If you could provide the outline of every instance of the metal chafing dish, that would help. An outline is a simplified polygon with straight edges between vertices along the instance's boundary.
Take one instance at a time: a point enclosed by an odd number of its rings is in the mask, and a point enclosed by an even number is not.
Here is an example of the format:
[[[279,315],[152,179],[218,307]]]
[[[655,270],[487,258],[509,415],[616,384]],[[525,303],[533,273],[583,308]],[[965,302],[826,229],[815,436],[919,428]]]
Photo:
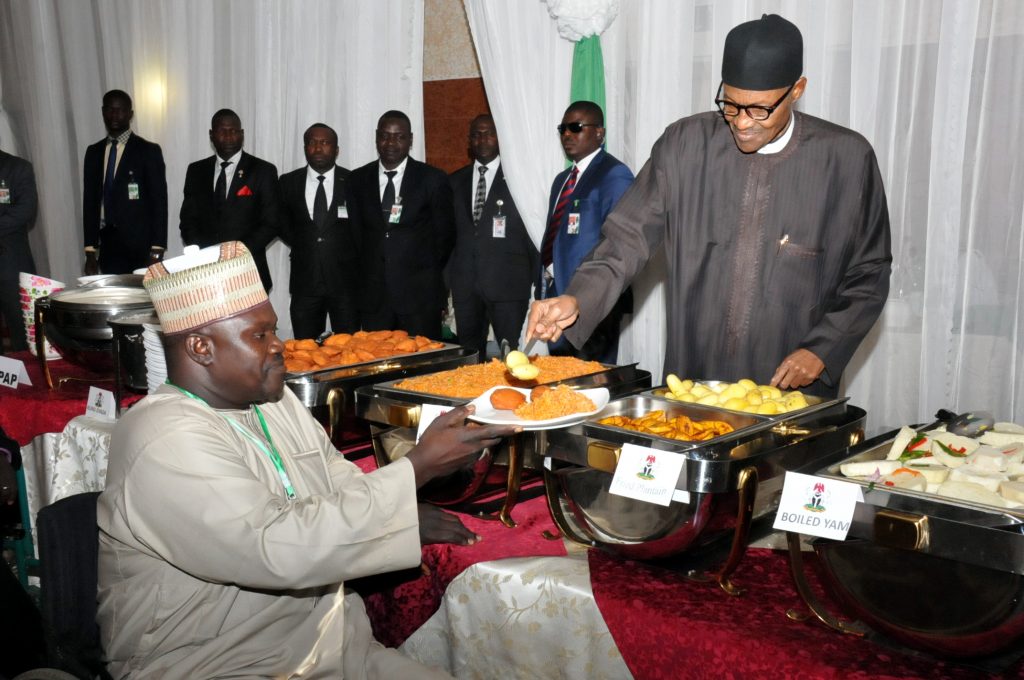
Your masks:
[[[746,547],[752,521],[774,514],[780,500],[785,471],[804,469],[827,452],[848,447],[862,440],[865,412],[841,399],[827,401],[808,396],[809,408],[776,416],[755,415],[664,399],[661,389],[610,402],[606,408],[582,424],[549,433],[545,482],[551,514],[564,534],[576,541],[607,550],[632,559],[664,559],[697,552],[732,536],[729,556],[714,577],[727,592],[738,593],[727,579],[738,565]],[[686,460],[675,489],[681,493],[666,507],[608,493],[623,445],[627,443],[683,454]],[[654,410],[664,410],[670,418],[683,414],[695,420],[722,420],[734,426],[734,432],[703,442],[686,442],[600,424],[596,420],[615,415],[638,417]]]
[[[436,504],[449,506],[470,504],[475,500],[500,492],[502,507],[495,517],[508,526],[516,526],[510,514],[517,502],[524,473],[528,476],[541,468],[542,453],[547,445],[547,437],[554,431],[529,431],[513,435],[492,451],[486,449],[472,468],[424,487],[420,492],[421,497]],[[358,416],[371,422],[375,455],[380,466],[402,457],[414,445],[422,404],[434,404],[452,407],[467,403],[472,400],[403,390],[396,387],[397,379],[356,390]],[[652,374],[633,365],[608,366],[602,371],[549,384],[562,384],[579,387],[606,387],[614,398],[650,388]]]
[[[342,450],[369,443],[370,433],[367,423],[356,418],[356,388],[376,383],[446,370],[477,361],[477,352],[454,344],[446,344],[443,348],[343,366],[286,375],[285,383],[327,430],[335,446]]]
[[[126,312],[152,312],[153,306],[148,294],[142,286],[142,275],[116,275],[103,278],[80,287],[65,289],[36,301],[35,314],[37,355],[43,357],[44,339],[49,341],[66,360],[98,373],[112,374],[114,369],[112,349],[114,332],[107,321]],[[49,387],[53,386],[47,362],[40,362]]]
[[[821,565],[825,584],[851,614],[869,627],[910,646],[942,656],[961,658],[988,656],[1020,649],[1024,631],[1024,510],[989,506],[903,489],[869,488],[869,482],[843,477],[839,470],[840,463],[884,459],[896,434],[895,430],[868,441],[843,455],[826,462],[814,475],[863,485],[864,503],[857,503],[846,541],[817,539],[813,544]],[[799,590],[809,608],[821,621],[840,631],[859,634],[866,632],[862,624],[842,620],[829,613],[807,585],[796,534],[789,534],[791,564]]]

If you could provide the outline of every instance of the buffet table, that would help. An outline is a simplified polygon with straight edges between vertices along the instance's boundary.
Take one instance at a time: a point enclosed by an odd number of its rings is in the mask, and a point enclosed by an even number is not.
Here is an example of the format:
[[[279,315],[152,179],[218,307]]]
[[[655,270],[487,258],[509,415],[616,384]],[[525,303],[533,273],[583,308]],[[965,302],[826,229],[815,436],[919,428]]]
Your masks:
[[[61,432],[70,419],[85,413],[89,388],[94,385],[112,391],[114,387],[112,379],[103,380],[86,370],[63,360],[49,361],[49,369],[56,388],[49,390],[37,358],[25,351],[6,355],[11,358],[23,361],[32,382],[32,386],[22,385],[16,389],[0,388],[0,425],[7,434],[24,446],[40,434]],[[122,408],[141,398],[140,394],[129,394],[122,399]]]
[[[747,592],[739,598],[728,596],[715,585],[691,581],[679,573],[586,550],[543,536],[554,529],[543,496],[520,502],[512,512],[518,527],[464,515],[462,520],[484,539],[472,546],[425,545],[423,567],[348,583],[362,593],[378,640],[428,664],[443,668],[459,678],[513,678],[646,679],[699,677],[902,678],[936,678],[956,680],[991,677],[982,670],[918,655],[877,641],[841,635],[813,620],[798,622],[786,618],[787,609],[802,609],[784,552],[750,548],[732,580]],[[38,437],[27,453],[26,479],[33,478],[30,500],[33,513],[48,502],[81,491],[102,489],[112,424],[83,417],[73,419],[61,434]],[[1002,677],[1021,677],[1024,664],[1017,662]],[[371,456],[356,462],[366,471],[376,467]]]

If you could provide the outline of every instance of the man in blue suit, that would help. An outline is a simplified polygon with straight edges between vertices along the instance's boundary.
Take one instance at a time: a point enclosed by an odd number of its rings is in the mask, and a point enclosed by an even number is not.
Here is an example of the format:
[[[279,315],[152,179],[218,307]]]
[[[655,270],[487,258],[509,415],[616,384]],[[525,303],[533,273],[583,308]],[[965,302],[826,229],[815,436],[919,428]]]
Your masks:
[[[537,300],[555,297],[565,291],[576,269],[600,240],[602,223],[633,181],[633,175],[627,166],[602,149],[605,134],[603,110],[591,101],[576,101],[567,108],[558,129],[563,150],[573,165],[557,175],[552,185],[546,229],[541,248],[541,266],[537,283]],[[616,362],[621,318],[632,306],[631,291],[627,290],[581,349],[577,350],[563,339],[549,344],[550,353],[557,355],[570,355],[611,364]]]

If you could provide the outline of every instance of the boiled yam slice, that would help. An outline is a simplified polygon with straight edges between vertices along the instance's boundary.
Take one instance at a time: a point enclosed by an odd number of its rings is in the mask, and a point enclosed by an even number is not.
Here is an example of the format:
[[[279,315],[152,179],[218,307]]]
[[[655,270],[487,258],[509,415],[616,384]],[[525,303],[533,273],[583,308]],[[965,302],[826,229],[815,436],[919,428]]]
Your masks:
[[[982,470],[987,470],[990,472],[1006,472],[1007,468],[1010,464],[1010,457],[994,447],[987,447],[983,444],[972,454],[968,457],[966,465]]]
[[[961,466],[951,471],[949,478],[950,481],[957,481],[973,483],[983,487],[992,492],[997,492],[1001,482],[1007,481],[1007,477],[1001,473],[974,469],[967,466]]]
[[[1014,503],[1024,503],[1024,482],[1016,481],[1003,481],[999,487],[999,494],[1005,499]]]
[[[927,481],[923,474],[906,467],[900,467],[891,473],[882,477],[878,486],[888,487],[892,487],[909,490],[920,491],[925,491],[927,486]]]
[[[887,456],[887,460],[898,460],[903,453],[906,447],[917,435],[916,431],[912,428],[908,427],[902,427],[897,434]]]
[[[949,480],[938,487],[937,493],[942,496],[982,504],[1003,507],[1007,505],[1002,496],[997,493],[977,484],[970,482]]]
[[[890,474],[903,465],[897,460],[872,460],[870,461],[861,461],[844,463],[840,465],[840,470],[843,475],[849,477],[868,477],[873,475],[877,472],[880,476]]]
[[[931,452],[938,462],[953,468],[963,465],[966,461],[967,457],[973,453],[980,445],[977,440],[947,433],[938,433],[932,439]]]
[[[1024,433],[1016,432],[1008,432],[994,429],[983,433],[979,438],[981,443],[999,447],[1024,442]],[[1000,423],[996,427],[1004,425]]]
[[[951,470],[946,466],[934,464],[915,464],[915,462],[911,462],[906,466],[911,469],[921,473],[925,478],[929,486],[934,485],[938,485],[945,482]]]

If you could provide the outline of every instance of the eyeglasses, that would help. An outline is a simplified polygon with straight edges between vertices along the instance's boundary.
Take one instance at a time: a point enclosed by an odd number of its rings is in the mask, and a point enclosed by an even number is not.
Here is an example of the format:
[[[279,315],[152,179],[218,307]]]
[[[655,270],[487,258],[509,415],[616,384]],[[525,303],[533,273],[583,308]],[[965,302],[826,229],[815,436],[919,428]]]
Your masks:
[[[749,118],[756,121],[762,121],[767,120],[789,95],[796,83],[793,83],[786,91],[775,103],[769,106],[755,105],[740,105],[730,101],[717,98],[717,95],[714,101],[722,116],[726,118],[733,118],[739,115],[740,111],[744,111]],[[723,85],[721,82],[717,93],[721,94]]]
[[[568,123],[562,123],[557,126],[557,130],[560,135],[568,131],[574,134],[580,133],[586,127],[601,127],[600,124],[583,123],[581,122],[575,121]]]

